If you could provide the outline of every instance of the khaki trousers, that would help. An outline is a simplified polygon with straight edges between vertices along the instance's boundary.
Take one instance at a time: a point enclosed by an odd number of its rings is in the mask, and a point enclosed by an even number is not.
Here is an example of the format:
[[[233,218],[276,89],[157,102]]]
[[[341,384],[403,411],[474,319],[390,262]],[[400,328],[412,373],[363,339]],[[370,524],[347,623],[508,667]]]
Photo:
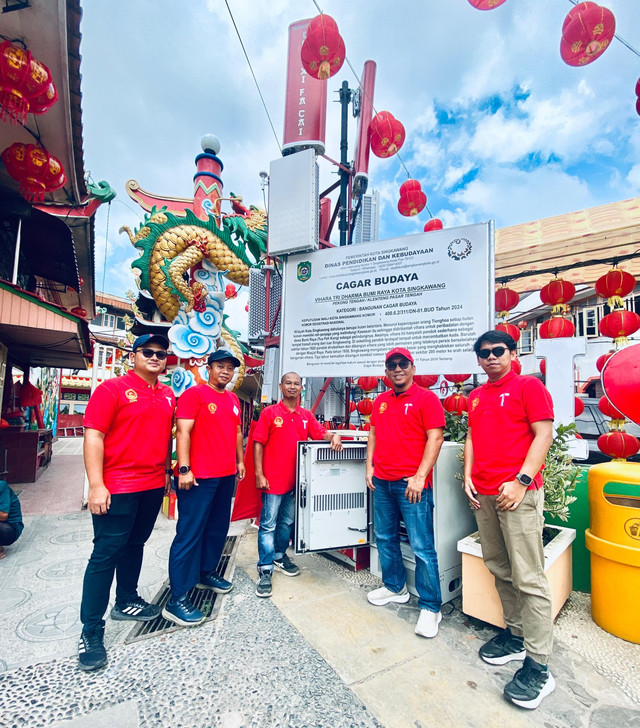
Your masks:
[[[501,511],[496,504],[497,496],[479,495],[480,509],[475,512],[483,553],[483,560],[495,579],[495,584],[503,606],[504,620],[514,635],[523,636],[527,655],[537,662],[546,665],[552,649],[553,639],[553,627],[552,604],[550,590],[544,570],[544,558],[542,541],[543,515],[543,489],[527,491],[516,511]]]

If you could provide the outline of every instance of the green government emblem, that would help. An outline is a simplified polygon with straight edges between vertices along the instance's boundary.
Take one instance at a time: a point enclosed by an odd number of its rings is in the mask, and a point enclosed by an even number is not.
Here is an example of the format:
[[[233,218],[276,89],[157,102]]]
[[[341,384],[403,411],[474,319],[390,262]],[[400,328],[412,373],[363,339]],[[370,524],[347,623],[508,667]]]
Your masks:
[[[312,265],[310,261],[305,261],[299,263],[297,267],[297,277],[300,282],[305,282],[311,278]]]

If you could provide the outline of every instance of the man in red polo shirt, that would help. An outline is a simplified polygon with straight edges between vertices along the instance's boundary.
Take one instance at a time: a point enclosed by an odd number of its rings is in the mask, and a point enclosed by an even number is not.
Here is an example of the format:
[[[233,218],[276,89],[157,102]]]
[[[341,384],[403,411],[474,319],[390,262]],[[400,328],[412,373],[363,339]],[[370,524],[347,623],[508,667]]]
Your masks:
[[[535,377],[515,375],[510,366],[516,354],[516,344],[510,334],[493,330],[482,335],[473,345],[480,365],[489,381],[473,391],[469,399],[469,429],[465,447],[464,481],[466,494],[475,509],[484,561],[492,574],[502,603],[506,628],[479,649],[480,657],[489,664],[502,665],[512,660],[524,660],[524,664],[504,688],[506,698],[524,708],[534,709],[555,687],[555,681],[547,666],[553,643],[553,620],[551,596],[544,570],[544,558],[542,541],[543,511],[542,468],[553,437],[553,403],[544,385]]]
[[[104,618],[114,574],[116,578],[116,596],[111,619],[149,621],[159,615],[159,608],[138,596],[137,587],[145,544],[151,533],[165,492],[170,487],[171,437],[175,398],[170,388],[157,381],[165,367],[169,342],[164,336],[145,334],[134,340],[132,357],[133,369],[122,377],[107,380],[96,389],[88,403],[84,419],[84,457],[89,486],[88,506],[93,518],[94,546],[84,577],[80,617],[83,627],[78,649],[79,667],[84,670],[95,670],[107,664],[107,657],[103,642]]]
[[[367,448],[366,484],[374,493],[374,507],[375,533],[384,586],[369,593],[368,600],[373,605],[384,605],[390,602],[406,603],[410,597],[406,587],[406,573],[401,554],[399,534],[400,519],[404,522],[416,562],[415,576],[420,614],[414,632],[420,636],[431,638],[436,636],[441,618],[441,594],[439,572],[434,540],[432,479],[431,474],[443,442],[444,412],[441,403],[434,393],[413,383],[415,369],[413,357],[407,349],[397,347],[389,351],[385,358],[386,375],[391,380],[392,388],[375,399]]]
[[[240,403],[237,396],[226,388],[231,381],[240,362],[229,350],[218,349],[208,356],[208,382],[187,389],[179,398],[176,414],[177,423],[178,497],[179,518],[169,557],[169,573],[171,596],[162,611],[164,618],[183,626],[192,626],[203,621],[204,615],[190,600],[188,593],[194,586],[220,593],[231,591],[232,584],[216,573],[229,527],[231,504],[237,473],[240,478],[244,477],[242,421]]]
[[[283,398],[279,403],[267,407],[262,411],[254,432],[254,453],[256,487],[262,491],[262,504],[258,537],[259,560],[258,565],[259,580],[256,590],[257,597],[269,597],[272,593],[272,575],[274,566],[288,576],[297,576],[300,572],[299,568],[287,555],[295,511],[295,496],[297,443],[308,439],[329,440],[333,450],[342,451],[341,437],[338,433],[332,435],[323,428],[311,412],[300,407],[299,400],[302,389],[301,377],[296,373],[290,372],[283,375],[279,387]]]

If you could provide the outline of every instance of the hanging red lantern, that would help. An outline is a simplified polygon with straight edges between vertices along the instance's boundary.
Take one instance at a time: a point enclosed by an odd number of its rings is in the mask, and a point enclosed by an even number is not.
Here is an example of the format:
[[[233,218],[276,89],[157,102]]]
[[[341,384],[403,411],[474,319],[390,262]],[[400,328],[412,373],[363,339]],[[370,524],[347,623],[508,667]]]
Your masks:
[[[508,312],[518,305],[520,298],[518,292],[503,285],[495,291],[495,309],[498,313],[498,316],[504,317],[508,316]]]
[[[598,409],[607,417],[612,420],[620,420],[624,422],[626,418],[624,414],[620,412],[611,404],[606,396],[602,396],[598,402]]]
[[[423,388],[428,389],[436,384],[439,378],[439,375],[414,375],[413,381],[419,386]]]
[[[540,338],[547,339],[572,337],[575,333],[575,327],[571,320],[559,316],[555,316],[541,324],[539,331]]]
[[[608,47],[615,34],[615,18],[612,12],[606,8],[594,2],[580,2],[568,13],[563,24],[560,48],[560,54],[565,63],[572,66],[584,66],[596,60]]]
[[[51,155],[42,147],[30,144],[14,143],[2,152],[0,156],[8,172],[12,178],[19,182],[20,194],[29,202],[34,203],[43,202],[45,192],[50,192],[58,189],[66,183],[66,177],[60,161]]]
[[[388,389],[392,389],[393,385],[390,379],[386,376],[385,375],[382,379],[384,386]]]
[[[25,124],[27,113],[44,113],[57,99],[57,93],[51,79],[50,71],[44,64],[34,58],[29,51],[8,41],[4,41],[0,46],[0,119],[15,124]]]
[[[356,410],[356,403],[352,401],[350,401],[349,404],[349,412],[352,413]]]
[[[516,343],[519,341],[521,334],[519,328],[513,324],[503,322],[496,325],[495,328],[497,330],[502,331],[510,335]]]
[[[364,431],[370,431],[371,427],[371,424],[368,422],[364,424],[361,429]]]
[[[622,299],[633,291],[636,284],[636,280],[634,276],[627,272],[614,266],[614,267],[596,281],[595,286],[596,293],[606,299],[610,308],[621,308],[624,306]]]
[[[446,380],[455,384],[462,384],[472,376],[469,374],[445,374],[444,377]]]
[[[546,375],[546,359],[541,359],[539,366],[540,372],[544,375]]]
[[[228,299],[232,299],[236,297],[237,295],[236,287],[232,284],[228,284],[225,288],[225,297]]]
[[[607,360],[615,352],[612,350],[605,354],[599,356],[596,362],[596,367],[599,372],[601,372]]]
[[[624,460],[636,454],[640,449],[640,441],[632,435],[622,430],[613,430],[600,436],[597,441],[597,446],[603,453],[616,460]]]
[[[74,315],[82,318],[86,318],[88,314],[87,310],[81,307],[75,307],[70,310],[70,313]]]
[[[527,329],[528,327],[528,322],[525,320],[521,320],[517,325],[520,330],[522,331]]]
[[[245,312],[249,312],[249,305],[248,302],[245,306]]]
[[[517,374],[521,374],[522,369],[522,365],[519,359],[516,358],[511,361],[511,370]]]
[[[410,179],[403,183],[400,188],[400,198],[397,205],[399,213],[405,216],[412,216],[417,214],[423,210],[427,203],[427,199],[426,195],[421,189],[420,183],[416,180]]]
[[[574,297],[576,290],[573,284],[560,278],[555,278],[543,287],[540,292],[540,297],[542,302],[553,307],[557,307],[566,304]]]
[[[471,5],[476,9],[485,11],[487,10],[491,10],[503,4],[507,0],[468,0]]]
[[[373,376],[365,376],[357,378],[356,382],[357,386],[364,391],[371,391],[377,388],[378,384],[378,378]]]
[[[303,67],[313,77],[319,80],[326,80],[339,71],[345,61],[345,46],[335,21],[330,15],[321,14],[310,20],[306,33],[306,37],[301,48],[301,59]]]
[[[387,158],[396,154],[402,146],[405,140],[405,130],[403,125],[389,111],[383,111],[376,114],[371,121],[369,126],[370,134],[370,143],[372,152],[377,156],[381,158]]]
[[[581,415],[584,411],[585,407],[583,400],[577,397],[574,397],[574,416],[577,417]]]
[[[460,415],[464,412],[468,411],[468,398],[462,394],[458,393],[455,393],[445,398],[442,403],[444,409],[448,412],[455,415]]]
[[[441,220],[437,218],[432,218],[425,224],[424,228],[424,232],[428,232],[436,230],[443,230],[443,224]]]
[[[374,407],[373,399],[365,398],[358,402],[357,407],[358,412],[362,415],[366,417],[371,415],[373,411]]]
[[[602,335],[614,339],[617,344],[627,344],[627,338],[640,328],[640,316],[634,312],[624,309],[618,309],[608,314],[601,319],[599,323],[599,330]]]

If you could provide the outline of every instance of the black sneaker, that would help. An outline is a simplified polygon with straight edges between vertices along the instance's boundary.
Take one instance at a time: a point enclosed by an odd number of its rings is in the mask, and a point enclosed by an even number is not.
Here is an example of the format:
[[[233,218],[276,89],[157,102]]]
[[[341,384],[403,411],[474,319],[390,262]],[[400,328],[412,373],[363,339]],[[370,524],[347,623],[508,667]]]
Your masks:
[[[258,597],[270,597],[272,594],[272,572],[269,570],[264,570],[259,573],[259,580],[255,592]]]
[[[82,631],[78,645],[78,665],[81,670],[88,671],[96,670],[103,667],[108,663],[107,654],[104,645],[104,627],[100,626],[89,632]]]
[[[286,553],[284,553],[281,559],[273,562],[274,566],[281,570],[285,575],[292,577],[296,576],[300,574],[300,570],[298,566],[290,559]]]
[[[528,709],[535,709],[545,697],[554,691],[556,683],[547,666],[539,664],[527,656],[522,667],[515,674],[512,680],[505,686],[503,691],[506,698],[518,706]]]
[[[112,619],[119,621],[131,620],[144,622],[153,620],[160,615],[160,607],[154,604],[150,604],[140,597],[121,605],[115,604],[111,611],[110,615]]]
[[[221,594],[228,593],[233,587],[232,583],[218,576],[214,572],[207,574],[201,574],[197,587],[214,591]]]
[[[181,598],[175,600],[169,599],[162,611],[162,615],[165,619],[181,626],[194,626],[203,622],[205,618],[204,614],[194,606],[187,595],[183,595]]]
[[[493,638],[480,647],[479,652],[480,657],[486,662],[493,665],[502,665],[514,660],[524,660],[526,656],[526,652],[523,638],[513,635],[508,627]]]

